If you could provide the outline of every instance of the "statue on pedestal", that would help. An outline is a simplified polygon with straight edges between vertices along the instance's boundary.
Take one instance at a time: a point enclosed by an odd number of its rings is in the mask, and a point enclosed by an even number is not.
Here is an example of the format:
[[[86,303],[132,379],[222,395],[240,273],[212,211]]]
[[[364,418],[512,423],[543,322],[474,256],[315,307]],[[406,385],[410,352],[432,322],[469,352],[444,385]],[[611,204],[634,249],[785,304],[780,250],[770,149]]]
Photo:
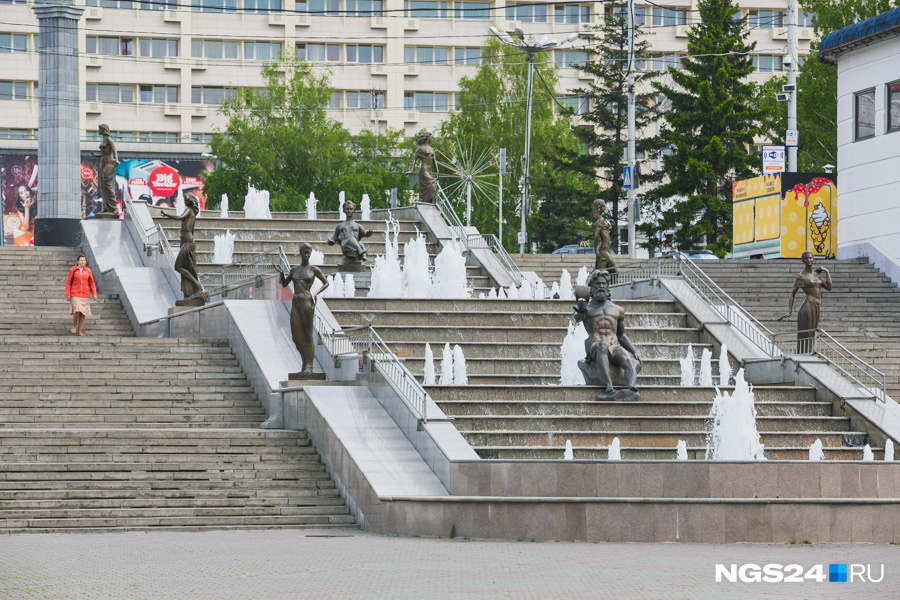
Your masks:
[[[342,207],[347,219],[337,226],[333,235],[326,240],[329,245],[340,244],[344,258],[338,270],[347,271],[361,271],[361,263],[366,260],[367,251],[361,240],[372,235],[375,230],[367,230],[354,220],[356,205],[351,201],[346,201]]]
[[[796,277],[790,298],[788,312],[780,317],[779,322],[791,316],[795,297],[798,291],[802,289],[805,295],[805,299],[798,311],[798,322],[797,349],[798,353],[810,353],[814,351],[813,343],[815,332],[819,324],[822,293],[822,288],[828,291],[832,291],[832,281],[830,273],[825,267],[819,267],[813,268],[814,254],[807,250],[802,253],[801,258],[805,268]]]
[[[175,261],[174,269],[181,275],[181,288],[185,301],[178,301],[175,305],[203,304],[203,299],[186,300],[191,296],[201,292],[203,288],[199,281],[196,268],[197,260],[193,234],[196,218],[199,212],[199,202],[193,194],[188,193],[184,195],[186,210],[180,215],[169,213],[164,210],[160,212],[165,217],[181,221],[180,238],[181,247]]]
[[[97,130],[101,138],[99,176],[102,201],[102,211],[97,214],[118,216],[118,207],[116,197],[115,175],[116,167],[119,163],[115,144],[111,136],[108,125],[102,123]]]
[[[607,271],[594,270],[588,280],[590,299],[586,298],[585,288],[576,289],[577,303],[573,311],[574,321],[582,323],[589,336],[585,342],[586,357],[577,363],[588,385],[604,386],[604,390],[597,395],[596,400],[635,401],[641,399],[636,387],[636,378],[642,367],[642,362],[637,350],[625,333],[624,319],[626,311],[610,301],[609,275]],[[628,389],[615,390],[614,384]]]
[[[615,273],[616,270],[615,265],[611,257],[611,239],[609,226],[604,217],[606,206],[605,202],[602,198],[598,198],[593,202],[592,217],[595,229],[594,241],[595,253],[595,270],[601,270],[605,269],[610,273]],[[600,241],[598,245],[598,237]]]
[[[431,148],[430,143],[434,136],[429,132],[424,132],[417,139],[418,147],[413,159],[413,168],[414,170],[416,160],[421,160],[421,165],[418,174],[418,182],[419,190],[418,202],[429,203],[434,203],[436,199],[438,183],[437,173],[438,174],[437,163],[434,149]]]
[[[318,267],[310,265],[310,259],[313,247],[308,243],[302,243],[299,248],[301,264],[294,267],[287,273],[279,266],[275,266],[280,274],[280,282],[285,288],[293,282],[294,286],[294,293],[291,306],[290,321],[292,339],[301,357],[302,365],[300,373],[291,375],[290,379],[309,379],[322,374],[313,374],[313,363],[315,351],[313,336],[314,329],[315,307],[318,296],[330,285]],[[311,289],[316,279],[320,280],[324,285],[314,294]]]

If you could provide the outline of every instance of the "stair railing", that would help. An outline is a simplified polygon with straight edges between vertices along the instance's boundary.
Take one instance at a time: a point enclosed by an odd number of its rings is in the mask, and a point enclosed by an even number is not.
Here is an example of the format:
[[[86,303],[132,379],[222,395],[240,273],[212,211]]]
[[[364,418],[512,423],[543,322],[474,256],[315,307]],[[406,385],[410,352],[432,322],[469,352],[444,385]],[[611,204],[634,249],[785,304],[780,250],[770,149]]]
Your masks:
[[[207,298],[247,284],[255,281],[264,276],[278,272],[280,267],[289,273],[290,266],[284,251],[280,245],[278,249],[254,255],[245,262],[237,264],[219,266],[219,271],[209,271],[199,275],[199,280],[203,289],[186,299]]]

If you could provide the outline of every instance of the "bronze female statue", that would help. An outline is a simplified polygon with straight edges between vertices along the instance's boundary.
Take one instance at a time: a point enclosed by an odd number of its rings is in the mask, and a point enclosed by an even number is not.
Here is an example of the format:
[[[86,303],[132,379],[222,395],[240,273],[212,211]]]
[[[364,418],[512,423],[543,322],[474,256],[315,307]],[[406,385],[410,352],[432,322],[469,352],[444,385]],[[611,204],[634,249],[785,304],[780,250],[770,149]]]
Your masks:
[[[790,298],[788,312],[777,320],[781,321],[789,317],[792,313],[795,296],[798,290],[802,289],[805,295],[804,301],[798,311],[798,352],[805,353],[813,350],[811,341],[819,324],[822,293],[821,289],[832,291],[832,280],[829,271],[823,267],[813,268],[814,256],[812,252],[806,251],[800,256],[805,268],[797,275]]]
[[[595,270],[607,270],[611,274],[616,272],[615,265],[611,257],[611,239],[609,226],[604,217],[606,205],[604,199],[598,198],[593,202],[592,216],[595,228],[594,242],[595,250]],[[598,237],[600,241],[598,245]]]
[[[105,124],[101,124],[98,129],[101,138],[100,151],[100,165],[99,169],[100,185],[100,189],[102,197],[102,213],[118,214],[118,208],[116,200],[115,177],[116,166],[119,162],[114,142],[110,134],[109,126]]]
[[[197,198],[189,193],[184,195],[186,210],[180,215],[170,214],[164,210],[160,213],[166,217],[181,221],[180,239],[181,245],[180,250],[176,258],[174,268],[181,276],[181,289],[186,299],[202,291],[202,286],[198,278],[196,268],[196,253],[193,234],[196,218],[199,212],[199,204]]]
[[[308,243],[302,243],[299,248],[299,253],[301,257],[301,263],[286,273],[279,267],[281,285],[285,287],[294,282],[294,292],[290,317],[290,321],[292,338],[301,357],[302,363],[301,373],[312,373],[315,348],[313,339],[315,306],[318,295],[330,286],[319,267],[310,265],[310,258],[312,251],[312,246]],[[315,279],[319,279],[324,285],[313,295],[312,288]]]
[[[435,151],[431,148],[430,143],[434,136],[429,132],[424,132],[417,139],[418,148],[413,159],[412,167],[414,170],[416,160],[421,160],[421,165],[418,174],[419,195],[418,202],[434,203],[436,198],[437,193],[438,181],[437,177],[438,171],[438,165],[435,155]]]
[[[375,230],[367,230],[354,220],[356,205],[351,201],[346,201],[342,207],[347,219],[337,226],[333,235],[326,240],[329,245],[340,244],[344,259],[342,265],[365,260],[367,251],[364,245],[360,240],[373,234]]]

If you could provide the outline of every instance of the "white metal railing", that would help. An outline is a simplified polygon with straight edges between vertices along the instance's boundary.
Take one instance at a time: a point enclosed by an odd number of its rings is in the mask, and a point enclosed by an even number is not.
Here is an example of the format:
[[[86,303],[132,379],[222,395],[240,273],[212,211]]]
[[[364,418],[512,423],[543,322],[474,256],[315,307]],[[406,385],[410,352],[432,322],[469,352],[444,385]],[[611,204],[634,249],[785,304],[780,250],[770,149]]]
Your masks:
[[[357,355],[368,356],[374,366],[378,368],[390,383],[423,423],[427,423],[427,412],[428,394],[404,364],[388,347],[372,326],[364,326],[345,329],[339,331],[332,327],[317,306],[315,320],[315,329],[327,351],[334,359]]]
[[[218,271],[206,271],[198,276],[203,290],[193,295],[189,299],[212,296],[243,285],[264,276],[278,271],[280,266],[288,272],[290,267],[283,249],[280,245],[278,249],[251,256],[247,262],[221,266]]]

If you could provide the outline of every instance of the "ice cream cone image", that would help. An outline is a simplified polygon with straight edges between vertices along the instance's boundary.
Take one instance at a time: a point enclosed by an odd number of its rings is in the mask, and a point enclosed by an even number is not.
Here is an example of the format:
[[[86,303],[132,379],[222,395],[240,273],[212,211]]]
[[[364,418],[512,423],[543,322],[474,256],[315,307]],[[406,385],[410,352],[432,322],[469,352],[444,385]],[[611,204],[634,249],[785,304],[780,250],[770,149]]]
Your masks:
[[[830,220],[829,216],[821,202],[814,207],[809,219],[810,231],[810,235],[814,245],[815,252],[820,254],[824,251],[825,243],[830,226]]]

